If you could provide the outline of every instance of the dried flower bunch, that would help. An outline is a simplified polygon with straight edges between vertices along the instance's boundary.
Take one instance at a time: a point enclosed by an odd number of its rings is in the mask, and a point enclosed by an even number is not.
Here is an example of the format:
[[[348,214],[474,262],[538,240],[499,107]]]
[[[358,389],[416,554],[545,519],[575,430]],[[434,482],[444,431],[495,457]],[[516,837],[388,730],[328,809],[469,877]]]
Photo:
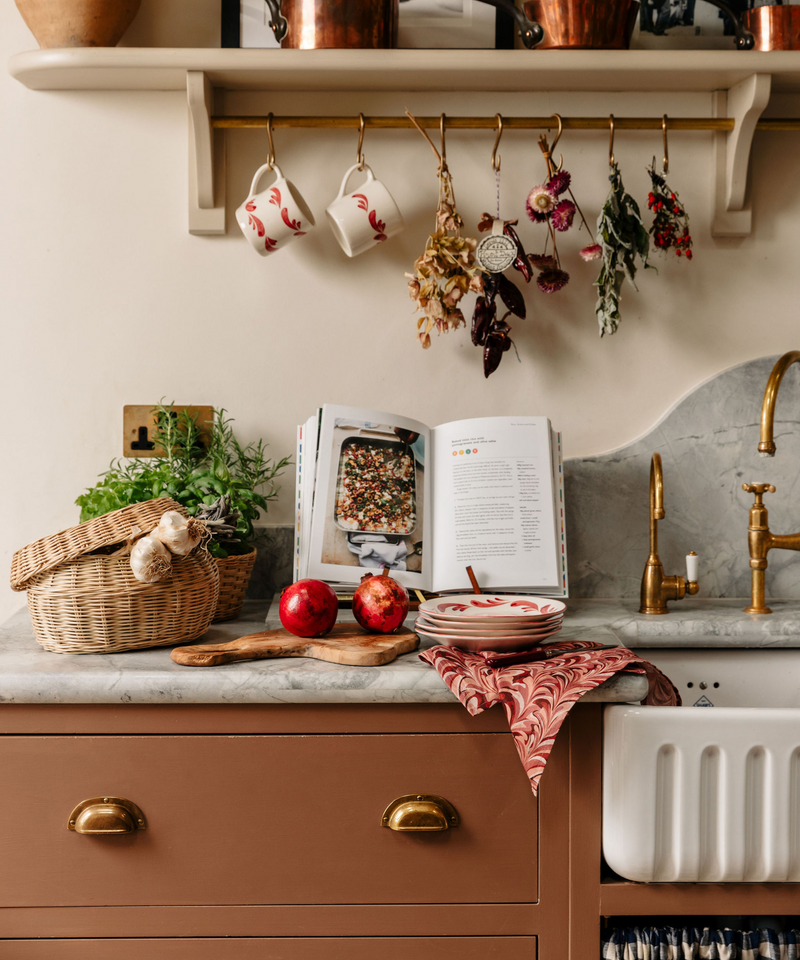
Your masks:
[[[414,262],[414,273],[407,273],[409,294],[418,311],[424,311],[417,324],[418,337],[423,348],[428,349],[431,344],[430,333],[435,326],[440,335],[467,323],[458,304],[468,291],[482,293],[484,273],[475,261],[476,239],[461,237],[463,221],[457,209],[452,179],[444,154],[440,155],[428,137],[410,113],[405,112],[430,144],[438,160],[439,196],[436,214],[436,228],[429,237],[423,254]]]
[[[483,347],[484,376],[488,378],[498,367],[504,353],[514,344],[510,337],[511,329],[506,319],[513,314],[521,319],[526,319],[526,307],[523,295],[519,288],[502,273],[490,273],[484,280],[482,295],[477,298],[472,320],[471,334],[472,344]],[[532,273],[528,257],[514,228],[519,221],[504,221],[503,233],[515,243],[518,252],[512,266],[524,277],[526,283],[530,281]],[[488,213],[483,213],[477,229],[481,232],[491,230],[495,219]],[[498,294],[507,309],[506,313],[498,320],[496,299]]]
[[[591,234],[589,227],[572,191],[570,174],[562,168],[563,156],[557,169],[552,159],[552,154],[561,135],[561,118],[554,113],[560,127],[551,147],[545,135],[541,135],[538,142],[547,166],[548,179],[546,183],[533,188],[526,201],[527,213],[533,222],[543,222],[548,224],[548,237],[542,254],[529,256],[530,263],[540,272],[536,283],[543,292],[552,293],[559,291],[569,282],[569,274],[562,269],[557,244],[557,234],[567,232],[572,226],[577,212],[582,226]],[[584,260],[598,259],[602,252],[598,245],[594,244],[582,249],[580,254]],[[552,240],[552,252],[548,254],[548,245]],[[568,192],[570,200],[564,197]]]
[[[529,256],[530,262],[539,273],[536,283],[543,292],[552,293],[562,289],[569,282],[569,274],[562,270],[557,245],[557,234],[565,232],[572,226],[577,208],[573,201],[562,196],[569,189],[571,178],[566,170],[553,171],[546,183],[535,187],[531,190],[526,201],[526,208],[529,218],[536,223],[546,223],[548,227],[548,237],[543,254]],[[547,153],[545,153],[549,170],[553,167]],[[547,254],[547,248],[552,241],[552,254]],[[540,138],[540,147],[543,139],[546,148],[546,138]]]
[[[684,256],[689,260],[693,259],[692,248],[693,244],[689,228],[689,218],[677,194],[671,190],[664,177],[655,171],[655,157],[648,170],[653,188],[648,195],[648,207],[654,214],[654,220],[650,230],[655,246],[665,252],[674,249],[678,257]]]
[[[621,319],[619,308],[621,289],[626,278],[636,287],[635,281],[637,256],[645,268],[652,268],[648,262],[649,250],[649,234],[642,221],[639,208],[635,200],[625,191],[618,165],[614,161],[609,177],[611,188],[598,220],[598,238],[603,261],[599,276],[595,282],[599,292],[596,309],[601,336],[615,333]]]

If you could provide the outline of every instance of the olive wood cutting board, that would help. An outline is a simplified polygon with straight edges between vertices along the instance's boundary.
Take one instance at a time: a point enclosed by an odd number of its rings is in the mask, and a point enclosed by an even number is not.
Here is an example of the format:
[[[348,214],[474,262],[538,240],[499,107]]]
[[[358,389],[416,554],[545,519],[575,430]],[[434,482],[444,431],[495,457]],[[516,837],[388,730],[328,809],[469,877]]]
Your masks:
[[[415,650],[420,640],[412,631],[402,627],[392,634],[369,633],[354,624],[339,623],[323,638],[300,638],[283,629],[258,632],[225,643],[178,647],[171,651],[171,659],[178,664],[190,666],[214,666],[240,661],[289,657],[306,657],[345,665],[366,666],[379,666],[392,661],[399,655]]]

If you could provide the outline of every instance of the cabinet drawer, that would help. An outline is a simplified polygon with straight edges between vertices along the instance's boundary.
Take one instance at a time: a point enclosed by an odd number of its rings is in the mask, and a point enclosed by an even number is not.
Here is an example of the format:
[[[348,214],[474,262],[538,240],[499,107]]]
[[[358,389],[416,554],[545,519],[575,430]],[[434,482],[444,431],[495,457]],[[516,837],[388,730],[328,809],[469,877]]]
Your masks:
[[[348,736],[4,737],[0,743],[0,901],[7,906],[261,904],[330,904],[528,902],[537,900],[537,807],[509,734]],[[69,814],[81,800],[105,795],[128,798],[142,809],[147,829],[123,836],[86,836],[67,829]],[[438,833],[398,833],[380,825],[386,804],[401,795],[438,794],[453,803],[462,821],[457,827]]]
[[[113,956],[114,960],[412,960],[519,960],[536,960],[536,937],[424,938],[400,938],[228,939],[134,940],[130,939],[86,940],[0,941],[0,960],[106,960]]]

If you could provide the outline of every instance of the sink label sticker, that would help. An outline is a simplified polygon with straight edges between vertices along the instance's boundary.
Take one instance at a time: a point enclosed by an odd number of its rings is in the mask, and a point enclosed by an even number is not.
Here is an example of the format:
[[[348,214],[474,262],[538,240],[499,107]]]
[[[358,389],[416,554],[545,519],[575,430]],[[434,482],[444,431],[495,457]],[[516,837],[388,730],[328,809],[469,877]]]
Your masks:
[[[714,707],[713,703],[707,696],[703,695],[692,705],[695,707]]]

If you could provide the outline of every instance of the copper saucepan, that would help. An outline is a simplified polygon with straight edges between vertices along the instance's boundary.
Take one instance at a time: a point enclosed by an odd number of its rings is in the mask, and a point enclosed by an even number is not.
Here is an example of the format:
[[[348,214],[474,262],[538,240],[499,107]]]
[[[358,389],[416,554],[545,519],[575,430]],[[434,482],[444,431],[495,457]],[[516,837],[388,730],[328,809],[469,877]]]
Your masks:
[[[755,49],[762,51],[783,50],[800,50],[800,6],[788,5],[770,5],[746,10],[743,15],[744,25],[755,35]]]
[[[283,48],[317,49],[328,48],[342,49],[351,48],[388,48],[397,46],[399,4],[403,0],[266,0],[270,11],[272,30]],[[531,22],[511,0],[480,0],[506,12],[514,18],[523,44],[530,49],[542,40],[542,29],[537,23]]]

